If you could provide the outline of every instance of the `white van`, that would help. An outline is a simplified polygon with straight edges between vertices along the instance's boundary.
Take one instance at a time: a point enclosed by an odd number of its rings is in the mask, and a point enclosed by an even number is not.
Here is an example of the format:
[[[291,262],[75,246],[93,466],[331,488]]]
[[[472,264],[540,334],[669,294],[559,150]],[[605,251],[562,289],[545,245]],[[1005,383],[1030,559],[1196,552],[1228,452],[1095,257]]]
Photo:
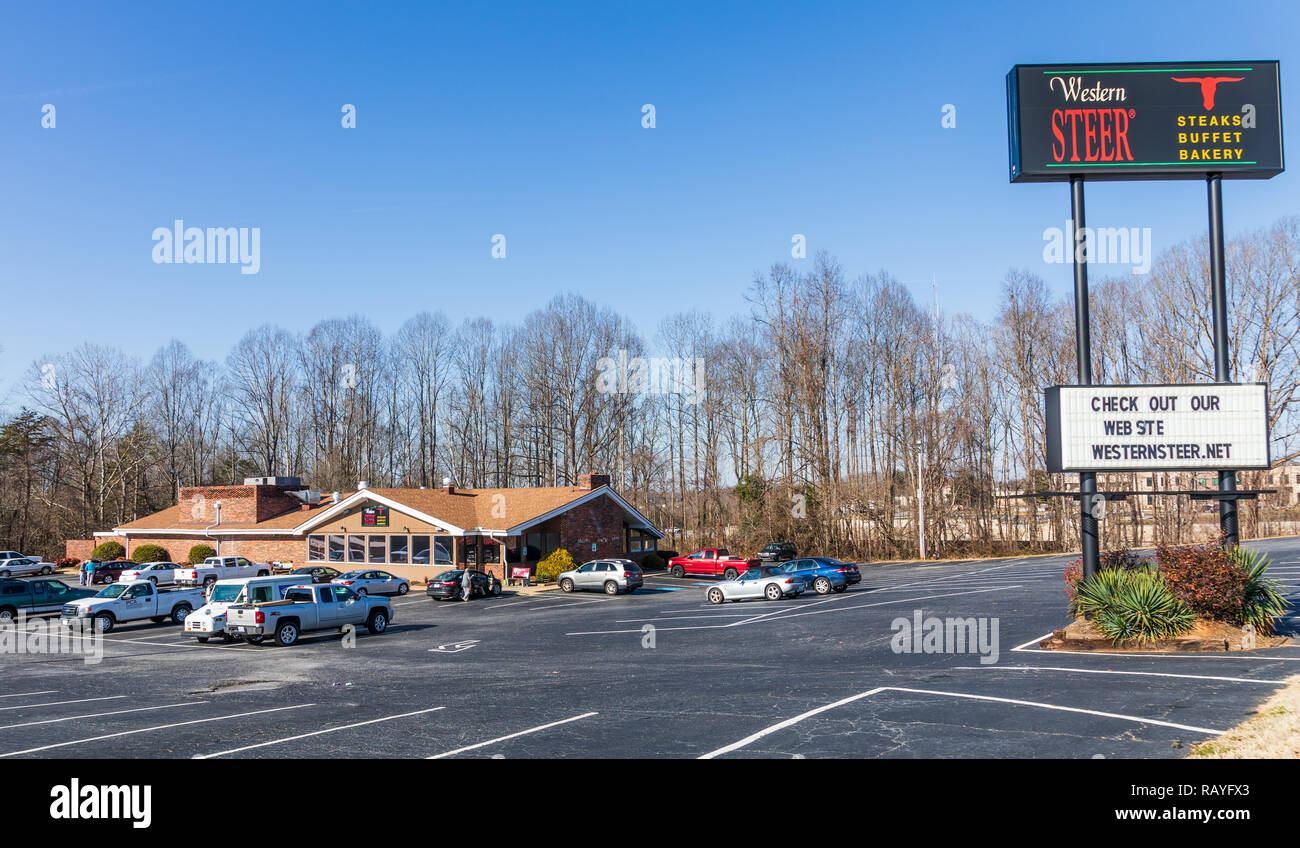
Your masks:
[[[226,626],[226,612],[229,607],[236,604],[255,604],[282,600],[287,588],[311,583],[310,577],[301,575],[265,577],[247,577],[219,580],[213,585],[204,605],[187,616],[185,629],[186,635],[192,635],[201,643],[205,643],[214,635],[230,641]]]

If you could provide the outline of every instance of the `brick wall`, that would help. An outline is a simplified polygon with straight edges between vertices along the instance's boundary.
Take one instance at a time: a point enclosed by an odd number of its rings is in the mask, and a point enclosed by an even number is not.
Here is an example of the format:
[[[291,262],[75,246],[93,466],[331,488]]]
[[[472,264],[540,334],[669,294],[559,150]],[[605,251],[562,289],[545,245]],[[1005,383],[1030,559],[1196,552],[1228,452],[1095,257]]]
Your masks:
[[[178,521],[185,525],[208,526],[216,521],[216,502],[221,502],[221,523],[240,524],[250,524],[265,520],[299,508],[302,502],[289,493],[292,489],[261,485],[249,486],[233,486],[181,487],[177,513]]]
[[[595,558],[620,557],[625,551],[624,512],[611,498],[604,495],[559,516],[560,545],[567,549],[577,562],[581,563]],[[597,546],[593,552],[593,543]]]

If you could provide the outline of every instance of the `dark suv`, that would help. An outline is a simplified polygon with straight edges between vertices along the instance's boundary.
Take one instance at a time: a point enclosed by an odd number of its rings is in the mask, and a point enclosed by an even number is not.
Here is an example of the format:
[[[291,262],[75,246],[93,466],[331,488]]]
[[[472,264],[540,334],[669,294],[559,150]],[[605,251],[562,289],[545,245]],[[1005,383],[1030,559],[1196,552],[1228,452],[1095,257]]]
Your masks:
[[[793,543],[786,542],[770,543],[755,555],[760,562],[769,563],[782,562],[793,559],[797,556],[796,548]]]

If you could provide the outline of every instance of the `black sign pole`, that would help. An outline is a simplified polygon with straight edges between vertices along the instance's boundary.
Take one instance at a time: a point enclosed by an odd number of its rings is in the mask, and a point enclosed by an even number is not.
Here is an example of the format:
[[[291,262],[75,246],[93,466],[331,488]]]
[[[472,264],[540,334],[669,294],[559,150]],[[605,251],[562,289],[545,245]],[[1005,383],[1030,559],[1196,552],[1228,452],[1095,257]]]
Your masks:
[[[1224,237],[1221,174],[1213,173],[1207,175],[1210,251],[1210,267],[1212,291],[1213,331],[1215,362],[1215,382],[1227,383],[1232,381],[1228,332]],[[1234,498],[1220,500],[1220,524],[1225,546],[1231,548],[1238,545],[1238,504]],[[1237,491],[1235,471],[1219,470],[1218,475],[1219,492],[1226,493]]]
[[[1083,386],[1092,385],[1089,304],[1087,266],[1084,195],[1084,180],[1082,176],[1070,176],[1071,210],[1074,234],[1073,256],[1075,296],[1077,384]],[[1096,473],[1082,471],[1079,475],[1081,546],[1084,579],[1095,575],[1099,568],[1098,523],[1093,510],[1093,496],[1096,491]]]

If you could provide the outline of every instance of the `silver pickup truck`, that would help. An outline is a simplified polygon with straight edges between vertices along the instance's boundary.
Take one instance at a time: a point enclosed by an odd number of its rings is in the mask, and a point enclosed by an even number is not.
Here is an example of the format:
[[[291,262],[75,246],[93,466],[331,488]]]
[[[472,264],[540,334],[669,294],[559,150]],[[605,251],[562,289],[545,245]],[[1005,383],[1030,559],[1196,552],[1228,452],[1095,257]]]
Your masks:
[[[388,599],[359,595],[347,587],[335,585],[304,585],[287,589],[283,600],[253,605],[245,604],[229,606],[226,613],[226,630],[230,635],[257,644],[270,634],[280,646],[294,645],[304,632],[344,628],[349,625],[364,625],[373,634],[383,633],[394,618]]]

